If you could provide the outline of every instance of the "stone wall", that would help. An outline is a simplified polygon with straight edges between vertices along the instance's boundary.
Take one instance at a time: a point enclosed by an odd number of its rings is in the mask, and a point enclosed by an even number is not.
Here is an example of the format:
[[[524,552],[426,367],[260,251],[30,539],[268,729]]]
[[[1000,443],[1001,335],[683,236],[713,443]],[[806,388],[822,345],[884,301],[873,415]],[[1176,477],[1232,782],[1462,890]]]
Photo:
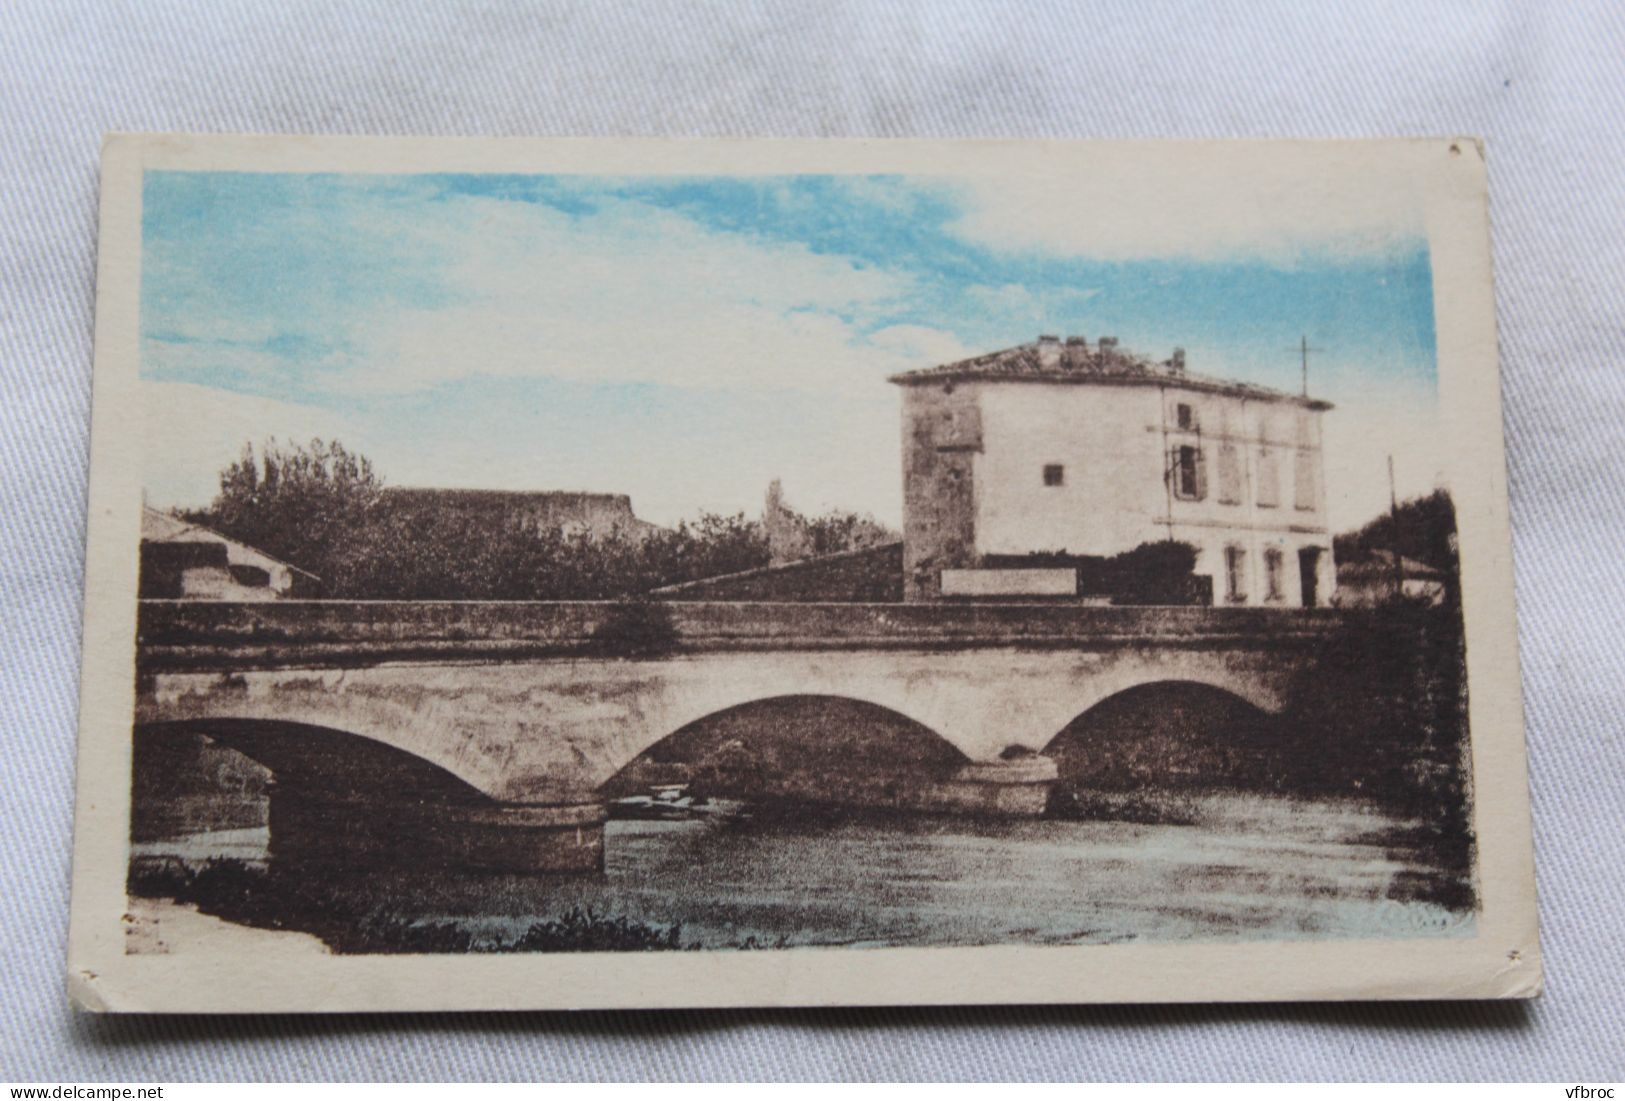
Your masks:
[[[876,603],[897,602],[902,599],[903,553],[901,542],[889,545],[810,558],[782,565],[694,581],[657,590],[653,595],[665,601],[720,601]]]
[[[973,567],[976,556],[976,508],[975,459],[982,446],[980,414],[975,385],[942,384],[907,386],[903,399],[904,536],[903,595],[908,602],[938,599],[941,569]]]
[[[392,487],[383,491],[385,504],[401,508],[431,510],[456,516],[471,527],[498,527],[512,519],[525,518],[544,528],[553,528],[603,539],[616,535],[639,539],[657,527],[636,517],[628,494],[557,491],[503,491],[499,490]]]

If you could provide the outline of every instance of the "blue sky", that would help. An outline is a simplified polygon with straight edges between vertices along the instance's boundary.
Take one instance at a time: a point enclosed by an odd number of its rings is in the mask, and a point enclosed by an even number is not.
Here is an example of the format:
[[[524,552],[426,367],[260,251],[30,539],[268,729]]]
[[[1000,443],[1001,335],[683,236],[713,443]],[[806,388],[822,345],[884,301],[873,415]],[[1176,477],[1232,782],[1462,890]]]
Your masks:
[[[1209,205],[1196,180],[1183,197],[1080,196],[1077,211],[981,181],[897,176],[672,177],[398,176],[151,172],[143,188],[142,375],[148,398],[148,494],[156,504],[204,502],[218,470],[249,438],[335,436],[372,457],[391,483],[629,491],[640,514],[664,523],[702,510],[757,510],[768,481],[778,476],[799,508],[853,507],[895,522],[900,508],[897,395],[886,374],[1029,341],[1041,332],[1117,336],[1125,347],[1161,358],[1183,345],[1193,371],[1296,390],[1299,336],[1310,338],[1312,391],[1339,404],[1327,431],[1354,449],[1329,477],[1338,521],[1356,523],[1387,498],[1364,483],[1390,450],[1399,452],[1404,491],[1423,492],[1438,479],[1425,445],[1434,392],[1432,290],[1426,242],[1403,202],[1351,219],[1325,218],[1323,208]]]

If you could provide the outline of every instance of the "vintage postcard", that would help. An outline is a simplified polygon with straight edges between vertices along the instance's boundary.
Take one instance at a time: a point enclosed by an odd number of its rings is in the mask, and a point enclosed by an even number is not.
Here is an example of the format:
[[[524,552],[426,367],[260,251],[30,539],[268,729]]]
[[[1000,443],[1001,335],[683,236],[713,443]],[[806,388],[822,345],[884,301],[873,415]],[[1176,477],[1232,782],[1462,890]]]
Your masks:
[[[1540,983],[1482,148],[1475,140],[1227,143],[548,141],[116,136],[105,144],[69,994],[88,1010],[199,1012],[1534,996]]]

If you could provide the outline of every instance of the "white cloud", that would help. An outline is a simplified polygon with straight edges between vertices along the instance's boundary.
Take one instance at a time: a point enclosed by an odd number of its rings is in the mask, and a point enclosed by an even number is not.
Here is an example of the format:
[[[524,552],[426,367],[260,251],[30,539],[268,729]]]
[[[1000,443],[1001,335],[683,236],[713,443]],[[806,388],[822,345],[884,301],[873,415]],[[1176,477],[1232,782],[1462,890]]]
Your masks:
[[[954,336],[942,330],[924,326],[899,324],[878,330],[869,335],[869,343],[880,352],[900,357],[909,366],[939,364],[966,358],[974,353]]]
[[[905,215],[918,209],[922,197],[917,182],[896,177],[863,175],[835,177],[835,186],[849,199],[881,208],[892,214]]]
[[[303,354],[294,363],[251,339],[208,336],[189,330],[176,340],[150,337],[142,341],[142,372],[150,378],[197,378],[252,379],[255,387],[272,390],[286,385],[295,378],[305,381],[316,371],[342,368],[349,363],[348,357],[335,353]],[[225,326],[212,326],[222,331]]]
[[[879,385],[888,372],[928,364],[940,350],[961,351],[948,333],[910,325],[906,340],[896,325],[867,337],[865,330],[911,291],[910,277],[813,252],[805,246],[708,231],[680,215],[632,201],[608,202],[595,213],[574,218],[550,207],[463,197],[449,202],[433,232],[436,252],[450,258],[442,274],[454,305],[393,310],[357,322],[349,335],[360,362],[336,384],[356,392],[410,391],[472,376],[543,377],[599,382],[651,382],[688,387],[823,390]]]
[[[1085,304],[1100,294],[1100,288],[1047,287],[1036,290],[1025,284],[1011,282],[998,285],[974,284],[965,288],[965,295],[969,302],[988,317],[1002,324],[1024,324],[1033,329],[1027,340],[1040,331],[1061,327],[1059,320],[1077,317],[1085,310]]]
[[[1388,166],[1376,166],[1355,147],[1327,147],[1308,158],[1263,158],[1255,146],[1207,146],[1197,172],[1189,149],[1176,145],[1136,145],[1129,156],[1106,153],[1087,170],[1074,173],[1004,174],[995,179],[956,181],[965,212],[950,228],[958,235],[989,247],[1023,249],[1103,260],[1244,258],[1289,263],[1307,249],[1378,254],[1412,242],[1424,231],[1417,181]]]

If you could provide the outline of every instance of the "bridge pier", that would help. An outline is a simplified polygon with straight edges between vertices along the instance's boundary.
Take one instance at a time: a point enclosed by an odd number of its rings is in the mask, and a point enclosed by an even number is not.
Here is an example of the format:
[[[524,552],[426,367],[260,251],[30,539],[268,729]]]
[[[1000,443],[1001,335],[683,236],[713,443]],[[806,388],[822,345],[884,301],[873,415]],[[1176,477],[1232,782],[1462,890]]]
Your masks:
[[[1044,756],[1027,756],[1014,759],[966,764],[946,779],[935,782],[928,792],[931,809],[958,813],[1004,817],[1038,817],[1044,813],[1058,773],[1056,762]]]
[[[279,785],[273,787],[268,805],[271,858],[295,867],[324,866],[342,870],[369,870],[391,868],[470,870],[515,874],[601,872],[606,808],[600,800],[545,804],[406,800],[394,801]]]

